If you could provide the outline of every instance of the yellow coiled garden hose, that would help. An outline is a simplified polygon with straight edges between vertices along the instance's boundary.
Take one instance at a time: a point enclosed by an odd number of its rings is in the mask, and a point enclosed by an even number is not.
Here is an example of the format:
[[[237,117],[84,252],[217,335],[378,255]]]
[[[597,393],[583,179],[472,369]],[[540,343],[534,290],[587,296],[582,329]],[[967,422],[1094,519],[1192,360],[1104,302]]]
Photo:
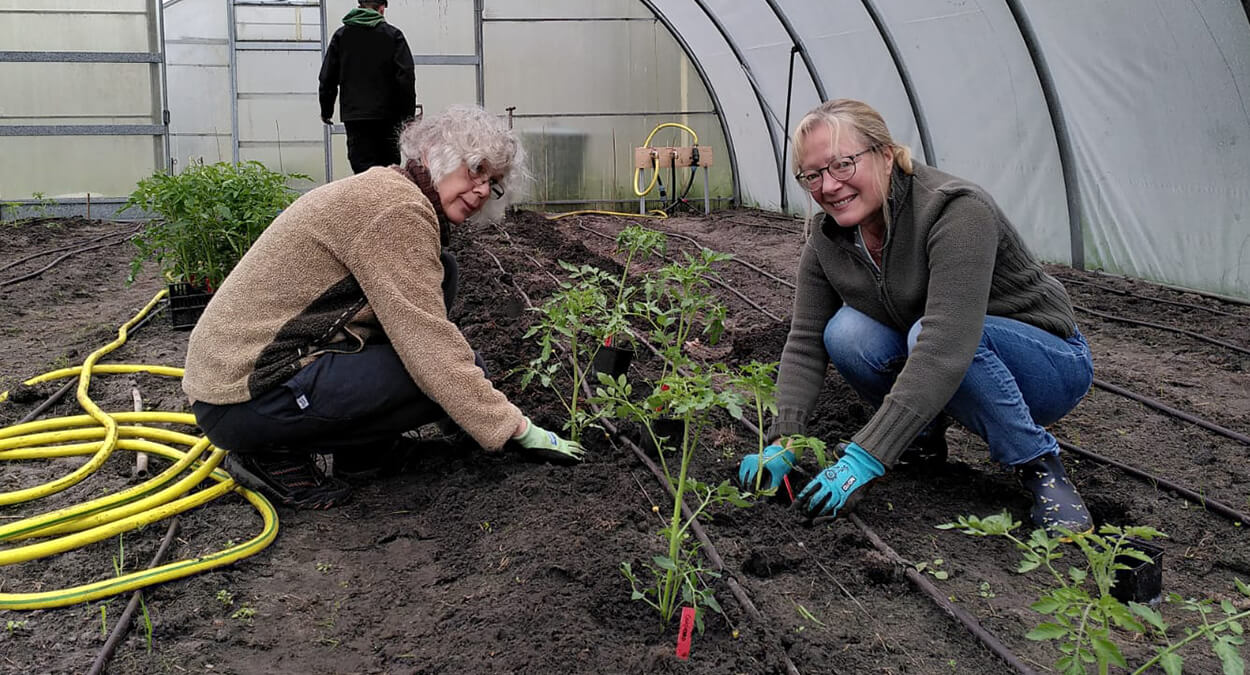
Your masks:
[[[668,215],[664,210],[653,209],[644,214],[589,209],[561,213],[547,216],[547,220],[553,220],[580,215],[595,214],[648,219],[668,219]],[[638,187],[640,168],[635,169],[632,185],[636,196],[643,197],[650,193],[658,180],[659,170],[659,156],[652,156],[653,174],[651,181],[646,188],[640,191]],[[653,129],[644,142],[643,147],[648,147],[655,134],[664,128],[679,128],[690,134],[693,140],[693,145],[698,145],[698,135],[692,129],[682,124],[669,122],[659,124]]]
[[[651,181],[646,188],[640,191],[638,187],[638,183],[639,175],[642,169],[636,167],[632,183],[636,196],[643,197],[651,192],[657,182],[659,173],[659,158],[653,154],[652,158],[653,166],[652,165],[653,173]],[[664,128],[677,128],[683,130],[691,135],[693,145],[698,146],[698,135],[689,127],[679,123],[668,122],[659,124],[653,129],[644,142],[642,147],[649,147],[652,139],[657,132]]]
[[[264,524],[260,533],[248,541],[217,552],[66,589],[27,593],[0,593],[0,609],[38,609],[72,605],[138,589],[227,565],[265,549],[277,535],[278,526],[275,508],[262,495],[242,487],[218,467],[226,452],[211,445],[207,439],[146,424],[197,424],[192,414],[154,411],[107,413],[87,396],[92,374],[143,372],[181,378],[183,369],[163,366],[97,363],[100,358],[124,344],[130,330],[168,294],[163,289],[138,314],[119,329],[117,339],[91,354],[81,366],[49,372],[26,381],[26,385],[78,376],[77,401],[87,414],[25,423],[0,429],[0,460],[12,461],[90,455],[90,459],[75,471],[45,484],[0,494],[0,506],[27,502],[63,491],[97,471],[116,449],[148,453],[173,461],[168,468],[142,483],[110,495],[0,526],[0,566],[34,560],[76,549],[195,508],[229,492],[236,491],[258,510]],[[40,538],[40,542],[8,547],[11,542]],[[210,487],[191,492],[207,478],[215,482]],[[8,392],[2,393],[0,403],[7,399]]]

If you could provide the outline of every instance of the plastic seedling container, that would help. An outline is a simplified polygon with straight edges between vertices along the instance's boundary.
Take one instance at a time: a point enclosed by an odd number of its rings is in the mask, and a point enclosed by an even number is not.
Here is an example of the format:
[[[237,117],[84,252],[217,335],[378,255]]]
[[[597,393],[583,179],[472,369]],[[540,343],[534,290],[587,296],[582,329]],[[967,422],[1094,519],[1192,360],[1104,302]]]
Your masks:
[[[679,448],[685,433],[685,420],[677,418],[659,418],[652,423],[655,436],[662,438],[667,437],[663,444],[670,449]],[[654,457],[659,457],[659,451],[648,434],[643,430],[640,446],[647,455]]]
[[[1115,570],[1115,584],[1111,590],[1112,596],[1123,602],[1136,602],[1144,604],[1154,604],[1160,600],[1162,591],[1162,567],[1163,549],[1148,542],[1130,538],[1124,541],[1124,545],[1131,547],[1144,553],[1151,558],[1151,562],[1144,562],[1135,558],[1123,555],[1117,556],[1116,562],[1129,566],[1129,569]]]
[[[211,292],[200,286],[188,283],[169,284],[169,310],[173,328],[177,330],[189,330],[193,328],[200,317],[212,296]]]
[[[635,355],[635,351],[630,348],[621,348],[609,346],[601,346],[597,352],[592,362],[592,368],[594,372],[607,374],[615,378],[625,374]]]

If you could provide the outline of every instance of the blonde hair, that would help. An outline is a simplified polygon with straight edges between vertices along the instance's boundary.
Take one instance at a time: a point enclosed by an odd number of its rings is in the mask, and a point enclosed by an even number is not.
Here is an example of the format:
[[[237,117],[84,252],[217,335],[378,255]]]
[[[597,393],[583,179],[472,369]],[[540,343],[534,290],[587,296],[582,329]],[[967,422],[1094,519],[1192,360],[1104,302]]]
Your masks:
[[[794,147],[792,170],[797,174],[800,169],[799,161],[804,152],[806,139],[811,132],[824,126],[831,129],[835,147],[843,130],[848,130],[864,141],[867,148],[882,154],[887,147],[893,151],[893,163],[909,176],[914,171],[910,147],[896,143],[879,112],[862,101],[842,98],[828,101],[808,112],[800,121],[795,130],[792,141]],[[883,212],[886,223],[890,222],[889,205],[889,173],[879,183],[883,197]]]
[[[497,219],[502,216],[506,205],[521,196],[529,180],[525,167],[525,152],[517,136],[501,118],[478,106],[452,105],[439,114],[407,124],[400,134],[399,145],[402,166],[412,159],[427,168],[434,184],[458,170],[462,163],[473,169],[486,163],[499,178],[505,194],[502,199],[490,200],[474,218]]]

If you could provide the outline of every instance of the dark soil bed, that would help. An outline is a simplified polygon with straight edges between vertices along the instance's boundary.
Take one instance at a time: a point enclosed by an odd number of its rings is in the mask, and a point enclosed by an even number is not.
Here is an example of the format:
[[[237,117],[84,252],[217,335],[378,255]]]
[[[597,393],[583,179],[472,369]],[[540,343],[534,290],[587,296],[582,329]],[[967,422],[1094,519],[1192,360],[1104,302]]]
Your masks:
[[[802,673],[1007,673],[1009,668],[926,597],[847,519],[814,527],[778,503],[714,509],[703,525],[726,566],[763,616],[754,619],[721,581],[713,583],[726,615],[710,617],[687,662],[673,657],[677,630],[631,596],[620,563],[640,564],[663,551],[653,506],[669,499],[660,484],[622,444],[592,433],[586,464],[568,469],[437,441],[423,443],[403,471],[360,488],[349,505],[326,512],[280,511],[280,535],[268,549],[235,565],[149,589],[144,595],[152,626],[150,643],[140,622],[115,654],[109,673],[341,673],[785,673],[787,659]],[[859,509],[860,517],[906,560],[940,566],[950,577],[930,580],[1038,671],[1047,671],[1058,655],[1053,646],[1023,637],[1042,619],[1030,609],[1048,579],[1014,573],[1019,557],[1007,542],[969,537],[933,527],[966,514],[987,515],[1006,509],[1026,523],[1029,500],[1008,472],[988,462],[984,442],[954,427],[951,462],[932,471],[899,470],[881,479]],[[483,353],[499,387],[542,425],[560,428],[560,407],[551,393],[535,387],[522,391],[512,370],[536,355],[537,346],[522,337],[531,320],[516,286],[537,303],[550,295],[560,260],[620,270],[608,238],[633,221],[603,215],[549,221],[522,212],[501,225],[467,225],[452,233],[463,276],[461,298],[451,312],[470,342]],[[81,362],[163,287],[150,269],[125,286],[132,246],[120,244],[69,257],[36,278],[0,286],[0,391],[14,389],[14,400],[0,404],[0,426],[13,424],[60,385],[21,388],[22,379]],[[1250,357],[1196,339],[1083,314],[1077,318],[1094,348],[1097,377],[1250,435]],[[1053,430],[1061,439],[1176,481],[1244,512],[1250,509],[1250,448],[1097,388]],[[1241,526],[1120,472],[1068,454],[1068,468],[1099,523],[1151,525],[1165,532],[1165,591],[1248,604],[1234,589],[1234,576],[1250,581],[1250,542]],[[52,610],[0,611],[0,673],[85,673],[126,602],[125,596]],[[1093,273],[1054,267],[1079,305],[1095,311],[1173,325],[1250,348],[1250,308]],[[780,358],[793,291],[743,264],[727,263],[721,277],[760,307],[718,289],[729,309],[728,333],[715,357],[730,365]],[[646,223],[690,237],[790,281],[801,249],[800,223],[753,211]],[[119,554],[127,571],[146,565],[166,528],[159,524],[49,559],[0,567],[0,594],[56,589],[111,577]],[[192,558],[253,537],[261,518],[242,498],[231,494],[184,515],[170,559]],[[134,226],[79,220],[0,226],[0,268],[39,251],[126,234]],[[0,525],[127,487],[133,454],[118,452],[93,477],[55,497],[0,509]],[[160,315],[103,361],[182,366],[187,337]],[[831,443],[851,435],[871,413],[833,373],[810,431]],[[691,471],[706,483],[728,479],[755,440],[724,416]],[[30,487],[71,472],[83,459],[0,463],[0,493]],[[148,409],[187,409],[175,379],[135,376]],[[107,411],[131,410],[131,377],[98,375],[90,396]],[[1203,646],[1185,651],[1187,672],[1218,673],[1221,665]],[[1162,306],[1123,292],[1206,305],[1235,316]],[[50,263],[55,254],[2,269],[0,284]],[[1130,665],[1145,662],[1154,650],[1121,634]],[[639,384],[658,371],[655,358],[642,357],[630,372]],[[80,414],[72,394],[46,415]],[[1183,625],[1194,618],[1164,606],[1169,621]],[[671,252],[693,247],[673,238]]]

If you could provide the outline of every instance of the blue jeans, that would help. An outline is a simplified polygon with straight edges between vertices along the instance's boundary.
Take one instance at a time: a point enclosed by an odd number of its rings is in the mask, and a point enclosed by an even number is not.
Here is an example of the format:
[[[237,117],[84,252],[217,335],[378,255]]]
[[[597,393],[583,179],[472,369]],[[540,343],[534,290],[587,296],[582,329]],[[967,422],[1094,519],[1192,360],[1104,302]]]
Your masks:
[[[1090,388],[1093,375],[1092,357],[1088,344],[1078,330],[1066,340],[1034,326],[1008,318],[987,315],[980,343],[960,385],[943,410],[988,443],[991,459],[1006,465],[1017,465],[1059,451],[1056,439],[1044,428],[1070,412]],[[848,306],[843,306],[825,326],[824,345],[835,367],[857,393],[873,405],[879,406],[893,385],[921,331],[923,320],[914,324],[906,334],[885,325]]]

